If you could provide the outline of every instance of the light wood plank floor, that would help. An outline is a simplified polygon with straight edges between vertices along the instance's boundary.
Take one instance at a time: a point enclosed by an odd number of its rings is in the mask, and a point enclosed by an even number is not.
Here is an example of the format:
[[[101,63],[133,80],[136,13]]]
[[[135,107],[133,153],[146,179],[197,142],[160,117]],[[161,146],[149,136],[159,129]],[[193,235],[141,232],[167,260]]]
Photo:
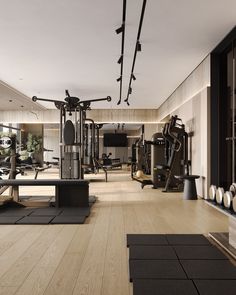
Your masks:
[[[100,181],[90,183],[90,194],[96,195],[99,199],[92,209],[92,213],[85,225],[54,225],[46,226],[14,225],[0,226],[0,294],[8,295],[17,294],[26,295],[41,294],[54,295],[86,294],[103,295],[132,295],[132,286],[129,282],[128,273],[128,252],[126,246],[126,233],[202,233],[206,234],[210,231],[228,231],[228,218],[221,213],[206,204],[203,200],[193,201],[183,201],[180,193],[163,193],[159,190],[154,190],[149,186],[142,190],[139,183],[131,180],[128,172],[110,172],[108,178],[109,182],[105,184],[103,174],[99,175]],[[52,193],[51,188],[45,189],[39,194]],[[56,177],[47,173],[47,177]],[[42,174],[40,178],[46,177]]]

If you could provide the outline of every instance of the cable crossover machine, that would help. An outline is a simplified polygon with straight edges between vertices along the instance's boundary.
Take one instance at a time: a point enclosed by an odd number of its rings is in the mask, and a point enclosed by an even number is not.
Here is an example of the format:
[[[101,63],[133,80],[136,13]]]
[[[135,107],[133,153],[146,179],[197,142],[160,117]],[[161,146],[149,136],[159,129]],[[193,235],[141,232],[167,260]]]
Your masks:
[[[65,89],[66,97],[63,101],[41,98],[34,96],[32,98],[33,102],[40,101],[52,102],[60,112],[60,134],[59,138],[60,154],[59,162],[60,170],[60,179],[84,179],[84,170],[90,168],[94,171],[95,167],[95,163],[98,152],[95,147],[95,142],[91,142],[91,152],[89,160],[87,158],[88,153],[87,144],[89,140],[88,137],[88,128],[91,129],[91,137],[90,141],[97,140],[95,134],[97,133],[94,131],[99,129],[99,125],[95,124],[93,120],[86,117],[86,112],[91,109],[90,107],[92,103],[103,101],[111,102],[111,97],[102,98],[86,100],[81,101],[78,97],[70,96],[69,91]],[[89,122],[90,127],[87,126]]]

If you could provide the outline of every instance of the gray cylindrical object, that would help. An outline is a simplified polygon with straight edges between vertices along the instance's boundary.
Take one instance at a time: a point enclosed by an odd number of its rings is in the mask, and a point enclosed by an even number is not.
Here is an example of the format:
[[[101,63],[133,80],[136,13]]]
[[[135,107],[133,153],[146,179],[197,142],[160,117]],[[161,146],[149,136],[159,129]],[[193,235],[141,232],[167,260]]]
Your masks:
[[[197,193],[196,188],[195,179],[189,179],[185,178],[184,181],[184,186],[183,199],[188,200],[195,200],[199,199],[197,197]]]
[[[79,177],[79,160],[73,160],[73,178],[75,179],[79,179],[80,175]]]

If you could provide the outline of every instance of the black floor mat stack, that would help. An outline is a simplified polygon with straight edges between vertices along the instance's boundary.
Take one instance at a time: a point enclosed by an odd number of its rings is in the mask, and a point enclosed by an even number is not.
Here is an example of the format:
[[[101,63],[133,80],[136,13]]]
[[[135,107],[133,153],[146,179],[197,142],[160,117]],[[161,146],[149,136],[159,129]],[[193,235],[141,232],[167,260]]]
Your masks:
[[[133,282],[133,295],[213,295],[224,294],[231,295],[236,294],[236,267],[228,259],[217,247],[210,243],[208,239],[202,235],[185,234],[181,235],[173,234],[167,235],[127,234],[127,245],[129,248],[129,261],[130,281]]]
[[[90,210],[91,206],[95,203],[96,197],[92,196],[90,199],[90,207],[73,207],[57,208],[53,207],[29,208],[20,206],[18,207],[5,206],[0,209],[0,224],[83,224],[88,216],[90,215]]]

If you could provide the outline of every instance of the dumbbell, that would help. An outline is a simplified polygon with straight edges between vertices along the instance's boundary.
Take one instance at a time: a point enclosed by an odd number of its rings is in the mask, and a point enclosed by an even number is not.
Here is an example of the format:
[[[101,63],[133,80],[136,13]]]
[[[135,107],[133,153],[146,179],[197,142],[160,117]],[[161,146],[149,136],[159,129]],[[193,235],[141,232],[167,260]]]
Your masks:
[[[236,196],[235,196],[232,201],[232,207],[234,212],[236,213]]]
[[[221,205],[223,201],[224,193],[224,188],[220,187],[216,190],[216,202]]]
[[[234,183],[230,185],[229,191],[226,191],[224,194],[223,200],[224,206],[225,208],[229,209],[231,207],[233,199],[236,194],[236,184]]]
[[[236,214],[236,183],[232,183],[230,187],[230,191],[231,191],[233,196],[231,205],[233,209],[233,210]]]
[[[232,202],[235,195],[236,194],[232,191],[226,191],[224,194],[223,200],[224,206],[224,207],[228,209],[231,208]]]
[[[214,201],[216,197],[216,193],[217,189],[215,185],[211,185],[209,189],[209,195],[210,199]]]
[[[236,194],[236,183],[232,183],[230,186],[229,191],[233,192],[235,196]]]

